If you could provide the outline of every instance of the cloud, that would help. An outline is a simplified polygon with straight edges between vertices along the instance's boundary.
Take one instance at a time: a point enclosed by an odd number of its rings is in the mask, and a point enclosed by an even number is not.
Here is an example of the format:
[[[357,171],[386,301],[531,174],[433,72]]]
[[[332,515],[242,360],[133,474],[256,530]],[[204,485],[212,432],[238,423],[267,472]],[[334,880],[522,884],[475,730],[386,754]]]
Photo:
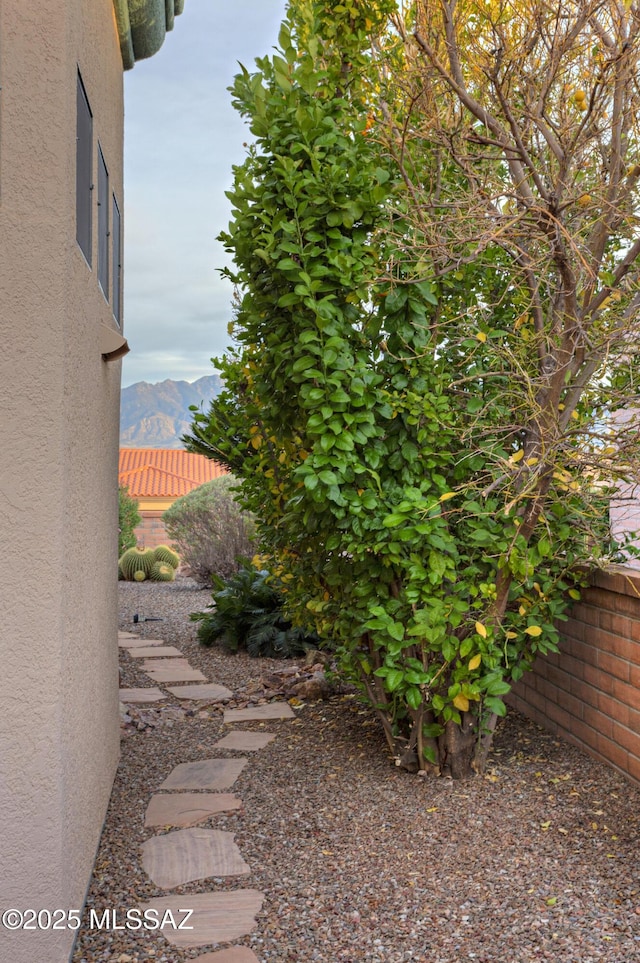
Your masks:
[[[229,343],[227,325],[231,317],[232,285],[218,273],[230,260],[216,236],[229,225],[230,204],[224,193],[232,184],[232,165],[243,162],[248,129],[232,107],[228,88],[241,60],[250,70],[256,57],[264,56],[275,44],[286,0],[235,0],[227,4],[203,0],[189,0],[160,52],[125,75],[125,168],[124,331],[132,349],[123,362],[123,385],[142,380],[155,382],[167,378],[191,380],[212,372],[210,357],[221,354]]]

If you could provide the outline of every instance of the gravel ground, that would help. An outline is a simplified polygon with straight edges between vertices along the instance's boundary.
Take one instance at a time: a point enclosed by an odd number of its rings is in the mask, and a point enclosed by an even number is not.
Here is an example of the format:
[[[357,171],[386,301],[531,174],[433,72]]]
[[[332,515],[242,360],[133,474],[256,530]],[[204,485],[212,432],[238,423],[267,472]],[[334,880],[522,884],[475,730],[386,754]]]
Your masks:
[[[512,712],[500,725],[486,776],[462,783],[424,779],[395,769],[371,712],[345,694],[296,708],[296,720],[242,726],[278,732],[278,738],[251,758],[232,790],[244,800],[242,810],[210,819],[208,826],[232,831],[251,872],[250,876],[194,882],[175,890],[183,895],[240,888],[260,889],[267,896],[255,930],[241,942],[252,948],[261,963],[292,961],[415,963],[530,963],[534,961],[631,963],[640,960],[640,876],[638,856],[640,793],[618,774]],[[188,716],[175,708],[154,715],[162,724],[123,731],[122,754],[73,963],[105,961],[183,963],[216,946],[176,950],[161,935],[88,929],[88,909],[127,908],[165,892],[154,886],[140,867],[139,846],[158,830],[144,830],[143,817],[150,796],[177,763],[236,753],[210,749],[223,730],[221,712],[212,706]],[[120,626],[131,631],[133,612],[164,619],[139,625],[140,636],[175,643],[194,666],[236,692],[283,664],[200,648],[187,613],[204,608],[210,597],[187,579],[161,585],[120,583]],[[150,684],[127,654],[122,654],[123,685]]]

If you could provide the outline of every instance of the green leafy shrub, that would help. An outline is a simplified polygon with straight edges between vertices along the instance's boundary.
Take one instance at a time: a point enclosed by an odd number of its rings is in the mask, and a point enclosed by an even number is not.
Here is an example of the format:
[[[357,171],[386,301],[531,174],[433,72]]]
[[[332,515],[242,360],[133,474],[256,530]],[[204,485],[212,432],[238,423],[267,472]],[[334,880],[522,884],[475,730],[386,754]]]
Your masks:
[[[119,558],[128,548],[136,547],[136,537],[134,533],[135,527],[141,523],[141,517],[138,511],[138,502],[133,498],[129,494],[127,486],[120,486],[118,491],[119,497],[119,520],[118,543],[118,554]]]
[[[163,515],[167,532],[175,545],[184,564],[188,566],[194,579],[202,584],[211,584],[214,576],[228,578],[238,570],[239,558],[251,556],[255,550],[253,543],[254,522],[251,515],[241,510],[236,501],[232,489],[236,483],[234,476],[228,475],[204,484],[175,502]]]
[[[318,637],[292,625],[283,613],[283,596],[273,583],[267,571],[245,565],[226,581],[214,577],[213,601],[209,611],[192,613],[189,619],[200,622],[197,633],[201,643],[209,647],[219,640],[231,651],[236,652],[244,647],[252,657],[290,658],[298,656],[308,649],[317,647]]]

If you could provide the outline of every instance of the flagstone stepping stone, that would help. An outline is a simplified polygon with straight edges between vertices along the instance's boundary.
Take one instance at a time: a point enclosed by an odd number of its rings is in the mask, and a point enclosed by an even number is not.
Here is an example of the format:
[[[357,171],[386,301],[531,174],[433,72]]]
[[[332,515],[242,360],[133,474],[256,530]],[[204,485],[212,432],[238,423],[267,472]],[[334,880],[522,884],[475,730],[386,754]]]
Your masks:
[[[137,634],[118,630],[117,635],[119,640],[136,639],[140,637]]]
[[[167,687],[168,691],[180,699],[214,701],[222,701],[230,698],[234,695],[228,688],[212,683],[208,683],[201,685],[177,686]]]
[[[256,890],[241,890],[227,892],[170,896],[155,898],[140,907],[143,911],[147,909],[155,910],[160,920],[167,910],[171,912],[178,926],[183,925],[192,929],[181,929],[166,925],[161,930],[164,937],[172,944],[180,947],[201,946],[208,944],[229,942],[247,935],[256,927],[256,916],[262,906],[264,894]],[[186,909],[194,911],[186,920]]]
[[[136,663],[145,671],[152,671],[179,668],[193,668],[185,657],[174,657],[170,658],[158,658],[160,659],[150,658],[145,659],[140,663]]]
[[[243,859],[234,840],[234,834],[226,831],[200,828],[189,828],[150,838],[142,846],[142,866],[153,882],[162,889],[171,889],[189,882],[214,877],[223,877],[245,875],[250,872],[250,867]]]
[[[230,793],[195,793],[188,793],[154,794],[151,798],[145,814],[145,826],[149,827],[158,826],[165,826],[188,827],[206,819],[210,816],[222,812],[227,812],[239,809],[243,803],[240,798]]]
[[[160,642],[149,645],[146,639],[143,645],[135,647],[129,654],[134,658],[145,658],[176,657],[183,657],[183,653],[174,646],[165,646]]]
[[[179,666],[144,670],[154,681],[159,683],[174,682],[206,682],[206,678],[203,673],[186,665],[182,667]]]
[[[224,723],[227,724],[235,722],[294,718],[295,714],[288,703],[269,703],[261,705],[239,709],[230,709],[225,711],[224,716]]]
[[[228,734],[222,739],[214,744],[214,748],[221,748],[242,751],[256,751],[263,748],[277,737],[274,733],[263,733],[238,730]]]
[[[251,949],[245,946],[236,946],[224,950],[203,954],[192,960],[191,963],[261,963]]]
[[[140,688],[128,688],[119,690],[119,698],[122,703],[150,703],[166,699],[166,695],[157,687],[144,687]]]
[[[246,758],[239,758],[225,759],[219,758],[183,763],[175,767],[159,788],[161,790],[175,789],[196,790],[210,790],[215,791],[229,789],[233,784],[248,761]]]
[[[147,639],[137,636],[125,639],[119,639],[119,645],[130,650],[145,646],[148,647],[158,647],[165,644],[163,640]]]

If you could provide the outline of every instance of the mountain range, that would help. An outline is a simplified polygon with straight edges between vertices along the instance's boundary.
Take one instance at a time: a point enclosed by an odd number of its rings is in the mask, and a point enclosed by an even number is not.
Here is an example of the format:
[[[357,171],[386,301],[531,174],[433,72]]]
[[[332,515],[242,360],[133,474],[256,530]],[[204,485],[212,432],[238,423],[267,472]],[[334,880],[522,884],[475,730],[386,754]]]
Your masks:
[[[222,390],[223,384],[219,374],[202,377],[194,382],[167,380],[158,383],[138,382],[121,390],[120,431],[120,447],[159,448],[182,449],[181,436],[190,429],[192,418],[189,405],[201,407],[206,411],[212,398]]]

